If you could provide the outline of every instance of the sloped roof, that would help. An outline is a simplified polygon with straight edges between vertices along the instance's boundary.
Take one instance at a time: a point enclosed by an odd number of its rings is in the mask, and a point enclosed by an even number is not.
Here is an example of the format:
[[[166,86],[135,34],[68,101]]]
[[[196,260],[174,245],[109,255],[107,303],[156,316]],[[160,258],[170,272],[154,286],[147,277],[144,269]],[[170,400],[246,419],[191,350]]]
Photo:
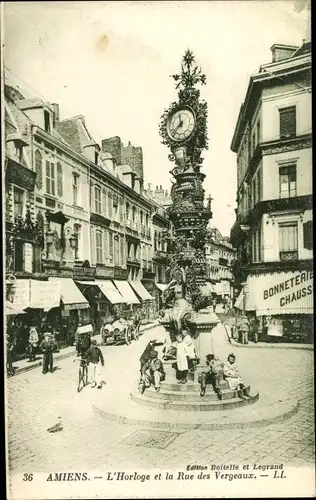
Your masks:
[[[85,146],[88,146],[94,144],[98,145],[89,132],[85,124],[83,116],[79,115],[68,119],[63,120],[56,124],[56,128],[58,132],[68,143],[73,149],[79,153],[83,154]]]

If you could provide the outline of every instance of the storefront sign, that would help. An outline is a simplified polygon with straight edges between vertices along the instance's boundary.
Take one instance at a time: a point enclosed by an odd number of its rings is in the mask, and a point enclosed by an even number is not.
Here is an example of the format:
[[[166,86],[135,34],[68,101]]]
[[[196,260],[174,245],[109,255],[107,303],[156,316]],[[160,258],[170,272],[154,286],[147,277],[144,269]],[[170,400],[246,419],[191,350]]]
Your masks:
[[[49,281],[43,281],[31,280],[31,294],[29,307],[33,308],[37,308],[41,309],[48,310],[55,307],[59,307],[60,303],[61,293],[60,281],[53,282]]]
[[[249,276],[247,280],[246,307],[247,310],[256,310],[258,315],[281,314],[313,314],[313,271],[307,270],[306,271],[271,273],[265,275]]]
[[[105,277],[114,278],[114,268],[112,267],[96,267],[95,273],[95,277]]]
[[[96,269],[91,267],[84,267],[74,266],[73,271],[73,275],[74,279],[85,277],[95,277]]]
[[[12,303],[15,309],[23,311],[23,310],[29,306],[30,294],[30,280],[28,279],[23,280],[18,278],[15,282],[14,287],[13,299]]]

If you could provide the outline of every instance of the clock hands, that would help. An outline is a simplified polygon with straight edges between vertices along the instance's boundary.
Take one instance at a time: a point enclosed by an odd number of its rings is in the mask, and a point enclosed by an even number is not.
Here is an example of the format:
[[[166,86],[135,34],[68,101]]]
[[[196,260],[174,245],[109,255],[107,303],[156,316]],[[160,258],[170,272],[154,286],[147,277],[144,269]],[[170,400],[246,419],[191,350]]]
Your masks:
[[[183,120],[180,120],[180,122],[178,126],[174,129],[174,134],[181,126],[182,128],[183,122]]]

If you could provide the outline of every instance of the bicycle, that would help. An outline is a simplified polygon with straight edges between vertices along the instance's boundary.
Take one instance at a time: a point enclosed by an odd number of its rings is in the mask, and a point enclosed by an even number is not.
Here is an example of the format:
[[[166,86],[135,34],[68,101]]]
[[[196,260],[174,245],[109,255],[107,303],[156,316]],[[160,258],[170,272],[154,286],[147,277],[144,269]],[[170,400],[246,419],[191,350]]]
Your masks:
[[[78,377],[77,392],[79,393],[81,389],[81,384],[83,388],[84,387],[88,384],[88,367],[87,362],[86,360],[81,358],[82,359],[76,360],[75,358],[74,362],[76,361],[80,361],[79,369],[78,373]]]

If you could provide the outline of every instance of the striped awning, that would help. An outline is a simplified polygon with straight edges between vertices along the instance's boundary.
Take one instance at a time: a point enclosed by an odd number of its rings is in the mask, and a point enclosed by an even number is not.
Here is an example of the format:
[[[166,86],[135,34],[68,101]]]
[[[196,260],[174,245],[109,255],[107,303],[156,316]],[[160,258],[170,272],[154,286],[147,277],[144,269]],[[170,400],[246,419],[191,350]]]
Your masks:
[[[58,278],[50,277],[49,282],[55,283],[59,283],[60,289],[60,297],[63,303],[65,310],[85,309],[89,307],[89,304],[87,300],[71,278]]]
[[[140,281],[130,281],[129,283],[134,290],[141,299],[142,300],[153,300],[154,298],[146,289]]]
[[[128,304],[138,304],[140,303],[132,288],[127,281],[123,280],[114,280],[114,283],[120,293],[123,297],[125,302]]]
[[[125,303],[124,297],[122,295],[119,291],[110,280],[106,280],[102,281],[98,281],[97,283],[105,297],[112,303],[110,304],[118,304]]]

